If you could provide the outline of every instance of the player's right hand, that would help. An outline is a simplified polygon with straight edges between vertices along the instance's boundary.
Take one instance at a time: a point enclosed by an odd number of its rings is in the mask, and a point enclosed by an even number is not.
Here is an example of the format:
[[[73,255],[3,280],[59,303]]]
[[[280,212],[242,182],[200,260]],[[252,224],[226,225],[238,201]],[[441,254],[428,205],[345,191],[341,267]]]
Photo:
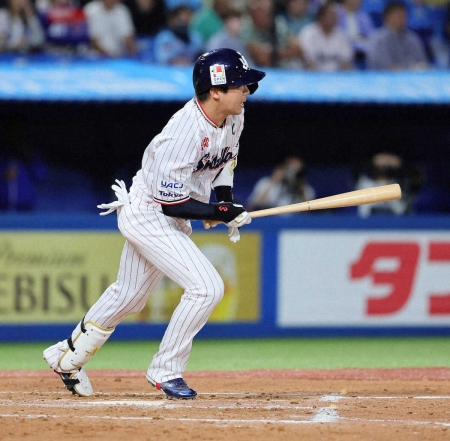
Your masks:
[[[239,228],[246,224],[251,223],[251,218],[250,214],[246,211],[240,213],[236,218],[231,221],[227,223],[228,227],[228,235],[231,241],[234,243],[238,242],[240,239],[240,235]]]
[[[239,228],[247,224],[250,224],[252,219],[249,213],[245,211],[244,211],[234,219],[230,222],[227,223],[228,227],[235,228]]]

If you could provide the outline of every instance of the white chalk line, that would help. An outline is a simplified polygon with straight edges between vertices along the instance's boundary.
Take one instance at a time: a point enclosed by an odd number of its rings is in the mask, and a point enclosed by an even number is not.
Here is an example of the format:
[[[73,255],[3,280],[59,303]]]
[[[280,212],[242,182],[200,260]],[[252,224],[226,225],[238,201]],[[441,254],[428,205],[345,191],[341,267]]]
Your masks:
[[[60,408],[62,404],[66,408],[81,408],[98,407],[121,406],[150,407],[160,407],[166,409],[218,409],[222,410],[227,409],[231,410],[244,409],[283,410],[310,410],[315,409],[311,406],[286,405],[284,406],[277,404],[268,405],[270,404],[262,405],[258,404],[252,405],[231,404],[229,405],[217,405],[213,403],[205,405],[198,401],[194,404],[182,403],[176,404],[166,399],[157,401],[127,400],[89,401],[62,401],[60,400],[56,403],[41,403],[37,402],[19,403],[9,400],[0,400],[0,406],[9,406],[14,405],[22,407]]]
[[[437,421],[430,422],[430,421],[401,420],[395,419],[370,419],[347,417],[343,417],[333,414],[326,416],[320,415],[314,417],[310,420],[287,420],[265,419],[227,419],[205,418],[175,418],[131,417],[99,416],[83,416],[71,415],[69,419],[95,419],[108,420],[131,421],[168,421],[198,423],[213,423],[226,425],[245,424],[279,424],[294,425],[299,424],[335,423],[339,421],[349,421],[367,423],[380,423],[384,424],[389,423],[397,424],[420,425],[450,427],[450,423]],[[63,418],[67,420],[67,415],[63,416],[42,414],[30,415],[8,414],[0,414],[0,418],[31,419],[53,418],[54,419]]]
[[[175,409],[179,408],[192,409],[248,409],[283,410],[313,410],[313,415],[307,419],[300,419],[300,415],[292,415],[293,419],[288,420],[282,419],[277,420],[269,419],[239,419],[193,418],[130,417],[118,416],[84,416],[72,415],[71,418],[84,419],[94,419],[148,421],[156,420],[186,422],[211,423],[227,425],[268,423],[281,425],[288,424],[300,424],[333,423],[344,421],[403,424],[414,425],[424,425],[450,427],[450,423],[438,421],[424,421],[389,419],[369,419],[354,417],[343,417],[339,415],[337,405],[331,404],[327,407],[319,407],[288,405],[243,405],[239,403],[227,406],[221,405],[215,405],[212,401],[205,406],[198,401],[194,404],[184,403],[176,404],[166,399],[150,401],[136,400],[75,401],[71,400],[64,400],[57,403],[14,403],[14,399],[0,400],[0,406],[8,406],[15,404],[22,406],[54,408],[67,407],[79,408],[119,406],[156,407],[163,409]],[[348,399],[373,398],[373,397],[358,397],[339,394],[328,394],[318,397],[320,402],[333,403]],[[28,419],[43,418],[62,418],[58,415],[48,415],[44,414],[36,415],[15,413],[17,414],[0,414],[0,418],[24,418]],[[389,396],[387,397],[375,397],[379,399],[420,398],[408,396]],[[438,397],[424,396],[426,399]],[[276,400],[284,402],[288,400]]]
[[[182,422],[205,423],[209,422],[212,423],[220,423],[225,425],[246,423],[247,424],[257,423],[270,424],[308,424],[317,423],[316,421],[310,420],[290,420],[262,419],[228,419],[206,418],[169,418],[137,417],[126,417],[104,416],[72,416],[69,418],[84,419],[122,420],[143,421],[171,421]],[[37,415],[0,414],[0,418],[23,418],[28,419],[51,418],[63,418],[63,416],[41,414]],[[64,419],[68,419],[65,415]]]
[[[210,408],[221,409],[252,409],[256,407],[262,409],[311,409],[311,406],[303,406],[299,403],[284,399],[261,399],[257,400],[257,404],[248,405],[242,402],[226,405],[222,404],[218,405],[214,403],[214,400],[209,400],[208,404],[202,405],[203,400],[187,401],[183,401],[178,404],[174,404],[179,400],[169,400],[166,398],[148,401],[128,399],[122,400],[114,400],[92,401],[92,399],[84,400],[80,398],[71,396],[63,400],[59,399],[54,403],[40,403],[36,401],[43,398],[36,397],[28,402],[17,403],[13,398],[3,399],[0,398],[0,406],[9,406],[12,404],[23,406],[52,407],[59,407],[63,404],[67,407],[89,407],[93,406],[122,405],[148,407],[163,407],[168,409],[177,408],[189,408],[206,409]],[[310,397],[309,401],[317,400],[323,402],[336,403],[343,400],[368,400],[372,399],[383,400],[393,400],[400,399],[404,400],[417,399],[431,399],[435,400],[444,399],[449,399],[450,396],[352,396],[336,394],[331,394],[318,397],[316,396]],[[276,403],[285,403],[289,401],[289,405],[273,404]],[[66,397],[68,393],[63,393]],[[158,398],[162,395],[158,393]],[[187,403],[196,403],[194,405]]]
[[[251,393],[225,392],[202,392],[197,395],[211,398],[218,397],[241,397],[267,399],[274,401],[287,401],[288,399],[280,399],[282,396],[294,398],[308,398],[310,399],[319,398],[323,401],[324,394],[314,393],[315,394],[298,393]],[[344,394],[331,394],[326,396],[328,401],[335,401],[339,399],[378,399],[382,400],[399,399],[421,399],[425,400],[450,399],[450,395],[420,396],[403,395],[387,396],[372,396],[368,395],[364,396]],[[97,392],[93,394],[98,397],[120,396],[129,397],[162,397],[161,392],[136,393],[132,392],[121,392],[115,393],[101,392]],[[0,391],[0,395],[35,395],[39,396],[48,395],[55,395],[72,396],[66,391]]]

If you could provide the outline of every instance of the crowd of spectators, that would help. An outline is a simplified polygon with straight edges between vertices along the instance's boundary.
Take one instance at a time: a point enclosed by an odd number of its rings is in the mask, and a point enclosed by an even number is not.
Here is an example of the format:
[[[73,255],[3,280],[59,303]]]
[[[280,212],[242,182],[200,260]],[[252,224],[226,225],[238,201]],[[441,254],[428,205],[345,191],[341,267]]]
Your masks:
[[[0,54],[48,54],[112,58],[131,57],[160,65],[192,65],[199,54],[218,47],[230,47],[242,53],[251,65],[327,72],[356,69],[377,70],[424,69],[435,67],[450,68],[450,3],[429,2],[425,0],[162,0],[0,0]],[[32,209],[36,185],[45,178],[45,167],[39,157],[32,155],[22,136],[2,141],[10,147],[2,150],[0,165],[0,209]],[[271,199],[291,203],[312,199],[317,194],[306,178],[306,167],[301,158],[290,157],[257,183],[248,202],[253,210],[271,205]],[[401,164],[401,159],[387,155],[373,157],[373,164],[356,181],[355,189],[375,185],[388,179],[380,172],[394,173],[394,163]],[[412,204],[405,199],[389,208],[396,214],[409,213]],[[407,185],[416,190],[412,180],[406,180]],[[387,207],[375,207],[381,212]],[[360,214],[367,215],[364,207]],[[23,194],[23,203],[18,199]]]
[[[149,62],[167,65],[193,64],[199,54],[217,47],[231,47],[240,51],[249,58],[249,62],[257,66],[328,71],[359,69],[395,70],[402,69],[426,69],[432,67],[449,67],[450,19],[450,3],[421,0],[203,0],[89,0],[0,0],[0,53],[62,53],[109,57],[137,57]]]

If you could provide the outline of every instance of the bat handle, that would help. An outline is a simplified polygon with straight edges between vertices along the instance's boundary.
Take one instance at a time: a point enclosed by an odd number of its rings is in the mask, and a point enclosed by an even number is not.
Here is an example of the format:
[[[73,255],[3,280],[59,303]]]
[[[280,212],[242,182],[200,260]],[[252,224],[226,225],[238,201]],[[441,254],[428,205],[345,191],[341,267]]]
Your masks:
[[[219,224],[223,222],[222,221],[212,220],[203,220],[203,224],[205,229],[211,229],[209,228],[214,227]]]

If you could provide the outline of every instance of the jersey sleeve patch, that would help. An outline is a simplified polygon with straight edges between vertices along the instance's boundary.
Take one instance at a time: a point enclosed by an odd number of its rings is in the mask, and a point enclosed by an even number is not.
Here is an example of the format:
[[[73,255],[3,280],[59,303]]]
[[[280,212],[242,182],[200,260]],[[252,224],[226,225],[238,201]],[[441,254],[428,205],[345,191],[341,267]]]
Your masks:
[[[186,184],[182,182],[168,181],[161,179],[158,183],[156,187],[156,194],[154,194],[154,200],[162,204],[175,204],[184,202],[189,199],[189,193]]]

